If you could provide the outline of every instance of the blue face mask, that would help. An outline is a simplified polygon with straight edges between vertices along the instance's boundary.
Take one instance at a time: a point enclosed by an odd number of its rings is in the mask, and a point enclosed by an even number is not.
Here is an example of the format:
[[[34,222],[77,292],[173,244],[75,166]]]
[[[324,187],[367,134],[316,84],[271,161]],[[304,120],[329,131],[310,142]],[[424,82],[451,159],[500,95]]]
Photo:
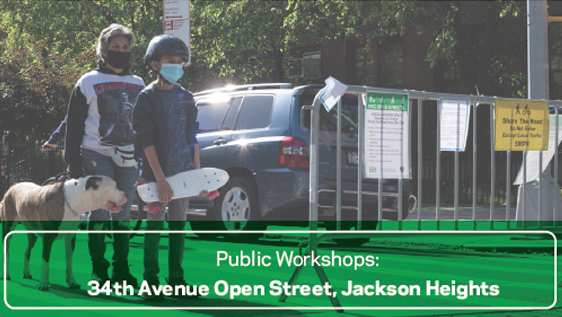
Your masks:
[[[169,64],[163,63],[160,71],[160,75],[167,81],[171,84],[175,83],[179,78],[181,78],[184,72],[181,64]]]

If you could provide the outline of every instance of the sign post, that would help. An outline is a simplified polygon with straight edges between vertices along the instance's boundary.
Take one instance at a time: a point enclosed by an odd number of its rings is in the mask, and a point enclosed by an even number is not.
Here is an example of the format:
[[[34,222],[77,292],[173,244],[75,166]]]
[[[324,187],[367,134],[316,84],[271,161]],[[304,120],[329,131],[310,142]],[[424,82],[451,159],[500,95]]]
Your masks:
[[[542,99],[549,100],[549,70],[548,47],[548,23],[547,0],[527,0],[527,33],[528,87],[528,98],[538,100]],[[543,220],[541,216],[542,205],[542,199],[538,199],[538,204],[530,204],[529,202],[539,196],[543,197],[542,186],[543,179],[547,180],[552,183],[557,183],[550,174],[550,168],[547,168],[538,179],[538,186],[528,184],[535,180],[524,179],[524,184],[520,185],[518,198],[517,209],[518,220]],[[527,153],[523,153],[523,162],[519,174],[527,175]],[[539,164],[543,163],[542,156],[542,150],[539,154]],[[533,218],[534,214],[538,214],[537,218]],[[542,165],[537,169],[542,170]],[[527,212],[530,216],[526,217]]]
[[[168,34],[183,40],[189,51],[191,50],[190,43],[190,0],[163,0],[163,12],[164,34]],[[186,65],[191,65],[191,54],[189,54],[189,60]]]

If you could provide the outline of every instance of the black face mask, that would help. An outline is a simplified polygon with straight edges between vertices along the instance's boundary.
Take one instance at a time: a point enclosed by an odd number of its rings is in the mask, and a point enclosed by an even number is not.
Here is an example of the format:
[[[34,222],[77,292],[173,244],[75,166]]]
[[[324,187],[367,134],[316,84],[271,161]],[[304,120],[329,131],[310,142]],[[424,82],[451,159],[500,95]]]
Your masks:
[[[121,52],[110,50],[107,53],[107,55],[106,62],[116,69],[122,69],[126,68],[129,64],[130,58],[130,52]]]

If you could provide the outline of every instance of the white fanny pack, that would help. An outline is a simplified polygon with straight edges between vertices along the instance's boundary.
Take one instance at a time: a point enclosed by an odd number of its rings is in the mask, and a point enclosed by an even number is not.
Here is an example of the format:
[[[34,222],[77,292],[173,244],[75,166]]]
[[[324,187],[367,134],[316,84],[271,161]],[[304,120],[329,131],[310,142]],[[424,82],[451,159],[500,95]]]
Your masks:
[[[132,143],[131,145],[116,147],[112,149],[107,150],[111,156],[116,165],[120,167],[132,167],[137,165],[137,162],[134,157],[134,146]]]

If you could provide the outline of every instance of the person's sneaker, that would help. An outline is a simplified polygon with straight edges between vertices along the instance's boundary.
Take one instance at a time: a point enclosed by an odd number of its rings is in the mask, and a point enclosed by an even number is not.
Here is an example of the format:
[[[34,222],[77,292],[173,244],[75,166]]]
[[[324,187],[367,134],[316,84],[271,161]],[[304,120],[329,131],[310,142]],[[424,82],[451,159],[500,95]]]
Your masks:
[[[133,276],[131,275],[129,271],[121,272],[116,272],[114,271],[111,278],[111,284],[113,284],[116,282],[122,283],[125,282],[129,285],[133,286],[136,290],[139,286],[137,279]]]
[[[98,281],[102,286],[106,281],[110,280],[108,273],[108,266],[102,265],[95,265],[93,266],[92,275],[92,279]]]
[[[183,286],[187,288],[187,287],[191,285],[189,284],[182,278],[166,278],[167,285],[172,286],[175,292],[175,287],[178,286]],[[199,291],[199,289],[197,289],[197,293],[194,295],[188,295],[185,297],[190,298],[197,298],[200,296]],[[177,294],[173,297],[181,296],[184,297],[181,295]]]
[[[149,294],[143,293],[141,296],[142,299],[148,301],[160,301],[164,300],[164,297],[161,292],[159,295]],[[148,279],[150,280],[146,280],[151,290],[153,289],[152,286],[157,286],[159,285],[159,281],[156,279]]]
[[[103,285],[106,281],[110,280],[110,279],[107,272],[92,270],[92,280],[98,281],[100,285]]]

